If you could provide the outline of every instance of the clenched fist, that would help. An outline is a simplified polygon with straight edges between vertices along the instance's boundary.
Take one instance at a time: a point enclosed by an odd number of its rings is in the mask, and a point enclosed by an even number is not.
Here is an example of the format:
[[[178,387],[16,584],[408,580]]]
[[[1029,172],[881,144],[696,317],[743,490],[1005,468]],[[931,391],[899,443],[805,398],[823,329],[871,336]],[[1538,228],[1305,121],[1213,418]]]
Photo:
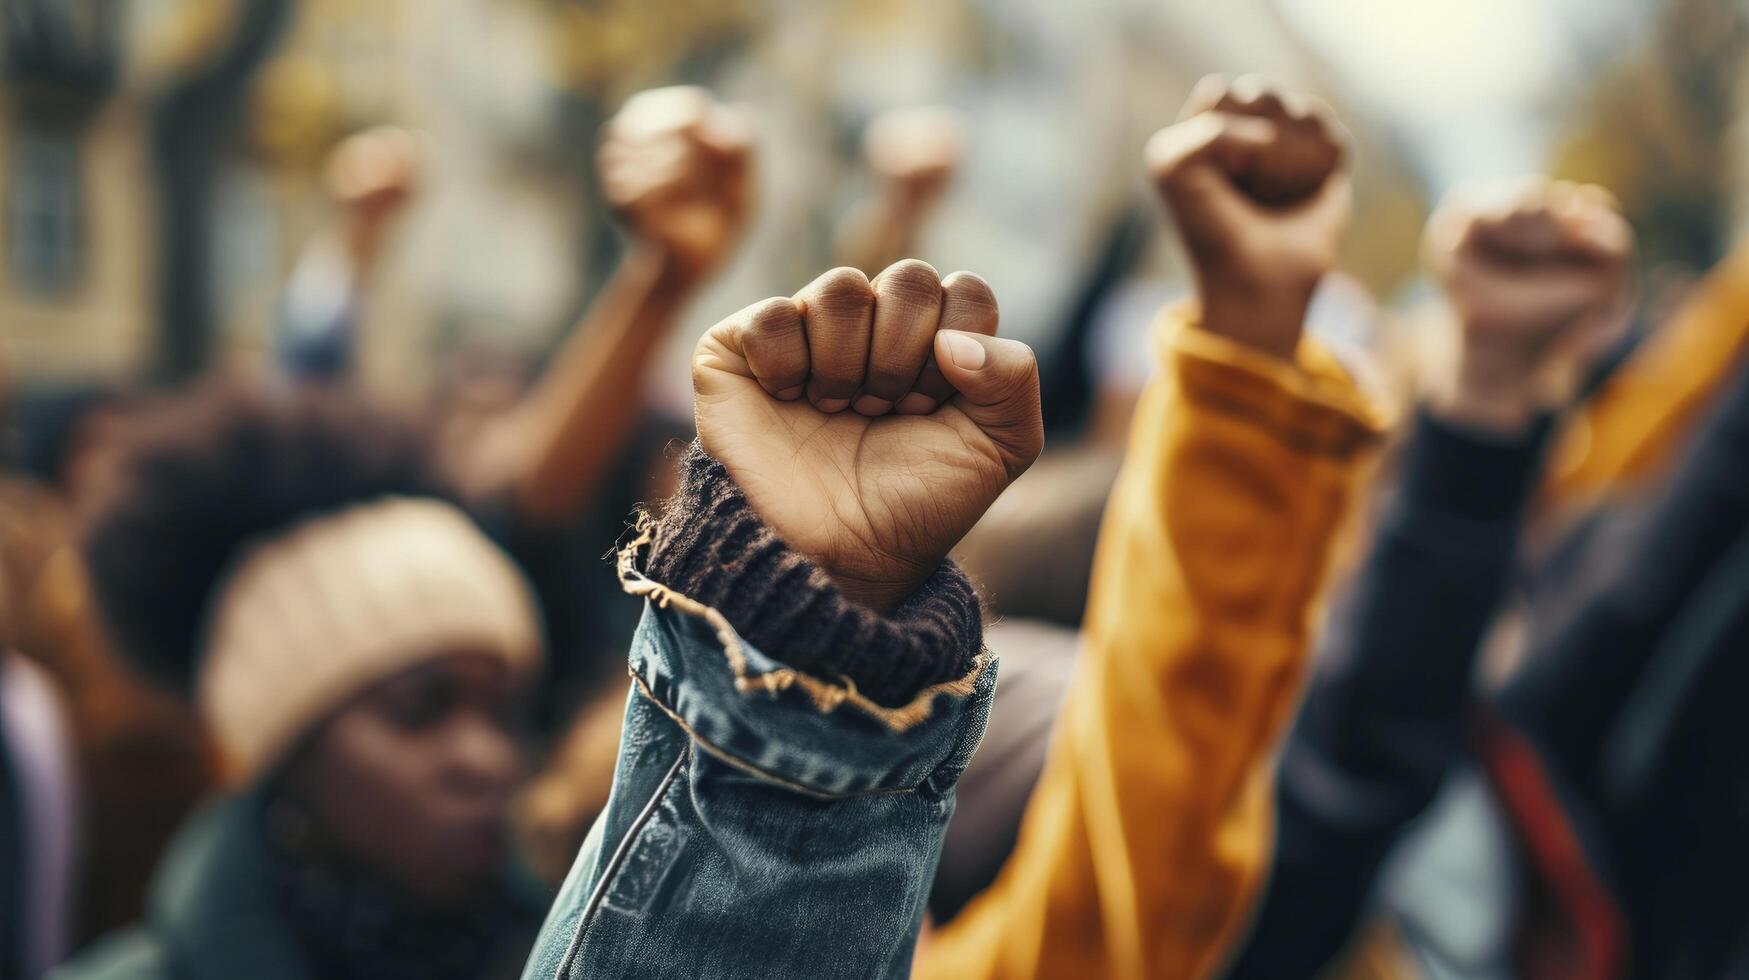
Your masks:
[[[1146,156],[1150,173],[1172,214],[1192,260],[1206,328],[1275,355],[1291,357],[1299,338],[1306,309],[1321,277],[1334,265],[1350,207],[1350,187],[1341,167],[1344,154],[1341,132],[1323,105],[1310,97],[1277,89],[1252,75],[1233,81],[1214,75],[1199,82],[1183,109],[1180,122],[1157,133],[1148,144]]]
[[[1633,234],[1607,190],[1539,177],[1511,182],[1476,185],[1452,193],[1430,219],[1424,245],[1428,261],[1446,291],[1457,324],[1456,347],[1435,377],[1434,404],[1479,423],[1511,427],[1571,396],[1581,373],[1616,339],[1627,321]]]
[[[336,145],[327,158],[323,179],[329,196],[344,210],[344,243],[362,263],[370,262],[391,221],[402,211],[418,188],[422,156],[418,140],[405,130],[391,126],[378,126],[353,134]]]
[[[964,138],[959,118],[949,110],[938,107],[914,107],[886,111],[870,124],[864,135],[864,154],[871,170],[881,185],[891,207],[906,213],[921,212],[935,202],[946,188],[961,160],[964,150]]]
[[[740,111],[719,105],[703,88],[676,86],[634,94],[605,128],[598,159],[604,197],[637,237],[655,246],[683,279],[695,282],[724,259],[738,239],[748,211],[750,195],[750,127]]]
[[[794,296],[755,303],[709,330],[696,349],[693,364],[696,420],[702,447],[723,464],[762,517],[795,549],[825,568],[848,598],[885,613],[918,587],[1003,490],[1033,462],[1043,442],[1037,365],[1031,350],[1020,342],[997,338],[997,305],[983,280],[964,271],[942,279],[925,263],[907,259],[870,280],[847,267],[827,272]]]

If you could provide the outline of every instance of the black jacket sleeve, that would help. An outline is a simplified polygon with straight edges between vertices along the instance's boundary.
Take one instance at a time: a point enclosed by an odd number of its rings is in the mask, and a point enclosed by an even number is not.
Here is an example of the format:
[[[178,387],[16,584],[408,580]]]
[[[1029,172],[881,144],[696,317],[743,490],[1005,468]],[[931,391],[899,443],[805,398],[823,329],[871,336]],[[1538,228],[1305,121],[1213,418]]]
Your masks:
[[[1405,826],[1428,806],[1452,762],[1463,751],[1474,661],[1508,578],[1525,501],[1539,471],[1546,424],[1510,442],[1460,430],[1423,414],[1408,440],[1401,481],[1385,501],[1367,560],[1332,614],[1312,683],[1277,770],[1277,848],[1263,900],[1246,941],[1238,948],[1228,976],[1267,978],[1313,975],[1342,948],[1359,918],[1382,860]]]

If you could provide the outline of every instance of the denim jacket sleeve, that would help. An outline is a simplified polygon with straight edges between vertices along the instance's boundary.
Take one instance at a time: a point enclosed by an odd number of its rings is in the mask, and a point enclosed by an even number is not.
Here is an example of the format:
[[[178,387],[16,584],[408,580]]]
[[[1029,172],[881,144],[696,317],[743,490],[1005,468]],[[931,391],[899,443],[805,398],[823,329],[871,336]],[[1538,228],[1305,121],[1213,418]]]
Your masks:
[[[860,699],[854,688],[796,672],[750,644],[715,610],[645,578],[622,557],[622,577],[648,600],[630,651],[631,685],[613,791],[558,897],[525,972],[525,978],[790,976],[815,978],[907,976],[957,779],[981,738],[995,682],[995,662],[984,653],[965,676],[924,689],[901,716]]]

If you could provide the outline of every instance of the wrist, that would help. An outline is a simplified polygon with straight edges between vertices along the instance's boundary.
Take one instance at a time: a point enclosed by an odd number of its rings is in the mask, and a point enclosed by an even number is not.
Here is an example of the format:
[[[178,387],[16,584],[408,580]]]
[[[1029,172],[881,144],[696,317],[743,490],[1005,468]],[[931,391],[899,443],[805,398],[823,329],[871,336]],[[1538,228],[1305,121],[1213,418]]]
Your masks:
[[[1495,523],[1519,515],[1537,482],[1551,425],[1548,415],[1538,415],[1522,429],[1511,434],[1479,429],[1425,412],[1415,421],[1403,453],[1398,498],[1413,509],[1479,523]]]
[[[1427,402],[1430,413],[1441,420],[1501,435],[1512,435],[1527,430],[1547,407],[1538,398],[1537,370],[1533,360],[1516,351],[1467,346],[1460,349],[1430,386]]]
[[[633,240],[625,258],[626,267],[636,270],[639,276],[665,296],[682,299],[694,292],[703,280],[705,270],[699,262],[683,254],[681,250],[664,243],[640,237]]]
[[[927,573],[912,581],[898,582],[888,582],[868,580],[838,572],[822,562],[816,561],[825,571],[844,598],[880,616],[889,616],[929,578]]]
[[[1202,277],[1198,290],[1201,307],[1201,324],[1204,329],[1283,360],[1294,360],[1315,283],[1303,286],[1259,285]]]
[[[833,572],[809,555],[794,550],[757,513],[721,463],[708,457],[696,442],[680,462],[680,486],[654,527],[642,571],[649,579],[720,612],[737,633],[769,657],[824,681],[850,680],[861,694],[883,706],[905,705],[932,685],[966,676],[982,647],[982,611],[968,578],[950,561],[944,560],[877,613],[873,606],[901,589],[899,584],[873,585],[874,592],[852,597],[845,585],[870,583]]]

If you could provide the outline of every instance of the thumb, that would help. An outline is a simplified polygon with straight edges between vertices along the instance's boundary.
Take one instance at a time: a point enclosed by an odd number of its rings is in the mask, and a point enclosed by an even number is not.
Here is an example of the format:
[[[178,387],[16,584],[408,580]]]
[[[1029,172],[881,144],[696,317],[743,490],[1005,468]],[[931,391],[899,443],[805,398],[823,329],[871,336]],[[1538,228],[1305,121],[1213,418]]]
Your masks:
[[[1043,446],[1043,429],[1037,359],[1029,346],[1017,341],[954,330],[940,330],[935,337],[935,358],[945,380],[959,392],[954,403],[986,434],[1001,453],[1011,479],[1019,476],[1036,458]]]

